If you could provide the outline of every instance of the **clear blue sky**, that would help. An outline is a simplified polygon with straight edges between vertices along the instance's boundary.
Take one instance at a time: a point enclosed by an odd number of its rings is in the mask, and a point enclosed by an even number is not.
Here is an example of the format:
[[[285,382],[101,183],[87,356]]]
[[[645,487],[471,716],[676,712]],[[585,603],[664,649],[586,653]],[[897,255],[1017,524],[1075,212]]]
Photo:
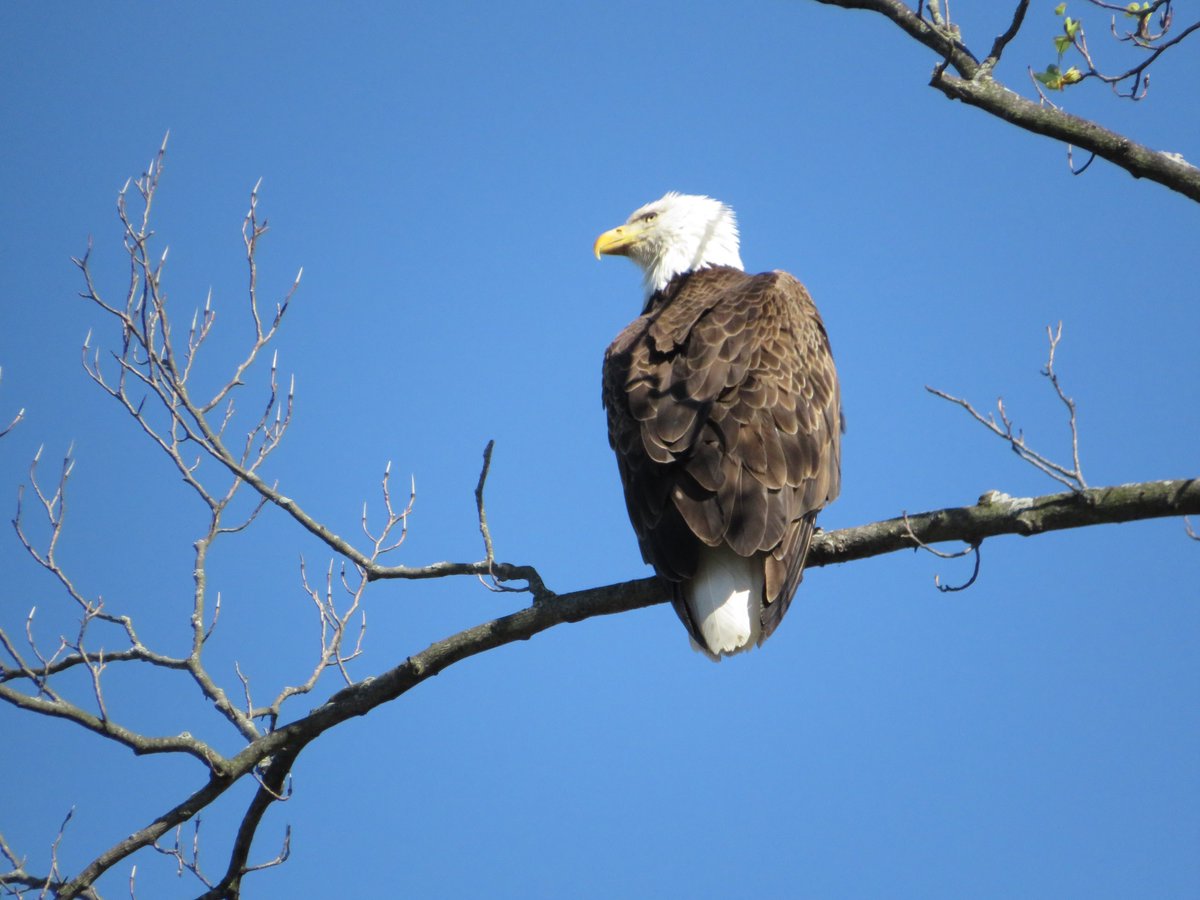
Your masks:
[[[27,419],[0,444],[0,495],[10,504],[40,443],[49,469],[73,440],[77,459],[61,556],[84,592],[141,621],[147,640],[179,653],[187,640],[192,543],[203,512],[127,418],[83,376],[78,349],[91,327],[94,346],[114,347],[119,337],[82,300],[71,258],[93,234],[100,289],[118,296],[124,279],[114,195],[172,133],[156,219],[171,301],[183,322],[211,287],[220,317],[205,378],[217,379],[246,335],[239,223],[259,176],[270,224],[259,283],[274,298],[302,264],[306,274],[279,342],[279,368],[297,379],[296,421],[268,474],[318,518],[351,535],[387,460],[419,489],[410,537],[396,563],[480,558],[472,495],[485,442],[497,440],[487,504],[499,557],[538,566],[552,589],[564,591],[645,576],[625,514],[598,397],[602,349],[640,307],[638,273],[626,261],[591,258],[593,237],[668,189],[713,194],[739,211],[747,267],[789,269],[809,285],[831,332],[848,414],[842,497],[821,520],[827,530],[974,500],[989,488],[1025,496],[1058,490],[957,410],[925,393],[928,383],[989,405],[1000,393],[1032,444],[1061,459],[1070,451],[1064,413],[1043,378],[1046,324],[1065,321],[1057,368],[1078,404],[1084,471],[1094,485],[1200,475],[1200,232],[1197,205],[1099,162],[1072,178],[1062,147],[950,102],[926,86],[933,59],[881,20],[798,2],[651,4],[493,4],[15,5],[0,9],[0,367],[0,420],[25,406]],[[298,761],[293,799],[269,812],[252,857],[269,858],[291,823],[292,861],[247,883],[248,896],[1181,897],[1200,893],[1200,551],[1176,520],[987,542],[979,582],[963,594],[939,595],[932,579],[965,580],[970,564],[905,553],[809,573],[783,627],[763,650],[715,666],[696,655],[666,606],[565,627],[467,662],[311,746]],[[0,708],[0,831],[38,872],[66,809],[77,811],[59,854],[69,873],[200,785],[194,762],[141,759],[78,728]],[[214,552],[210,580],[224,607],[210,656],[215,677],[237,693],[236,659],[261,700],[306,676],[316,644],[312,610],[299,585],[297,556],[323,571],[329,553],[273,512]],[[379,585],[369,592],[366,652],[351,671],[366,678],[458,629],[513,611],[525,601],[466,581]],[[1144,103],[1120,103],[1100,87],[1064,100],[1152,146],[1200,159],[1200,42],[1163,58]],[[155,734],[189,730],[232,752],[238,738],[179,676],[107,672],[110,713]],[[19,637],[30,606],[45,644],[73,628],[66,598],[9,537],[0,539],[0,624]],[[1025,92],[1025,65],[1045,66],[1057,20],[1040,1],[1000,73]],[[249,784],[204,814],[202,855],[217,876]],[[137,857],[139,897],[190,897],[200,887],[153,853]],[[1007,23],[998,3],[962,22],[967,42],[984,47]],[[1089,15],[1093,49],[1108,54],[1106,18]],[[128,863],[100,883],[109,896],[125,895]]]

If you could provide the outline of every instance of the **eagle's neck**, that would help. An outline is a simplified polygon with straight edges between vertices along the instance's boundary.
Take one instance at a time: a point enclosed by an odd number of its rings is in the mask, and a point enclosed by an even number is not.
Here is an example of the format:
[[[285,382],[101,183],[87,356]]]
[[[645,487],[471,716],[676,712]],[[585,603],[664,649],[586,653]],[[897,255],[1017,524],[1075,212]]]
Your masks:
[[[731,218],[722,217],[709,224],[689,240],[674,240],[644,266],[644,287],[646,307],[650,306],[651,299],[656,293],[665,289],[676,277],[701,269],[717,266],[726,266],[740,270],[745,270],[740,256],[738,235]]]

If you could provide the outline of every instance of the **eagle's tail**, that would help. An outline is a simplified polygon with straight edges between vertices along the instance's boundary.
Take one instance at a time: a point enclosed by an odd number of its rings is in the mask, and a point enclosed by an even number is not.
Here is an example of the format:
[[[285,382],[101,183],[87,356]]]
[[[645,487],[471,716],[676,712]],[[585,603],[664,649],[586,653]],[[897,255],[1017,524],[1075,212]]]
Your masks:
[[[761,614],[764,583],[763,564],[760,559],[742,557],[725,544],[715,548],[703,547],[700,552],[699,563],[695,576],[681,586],[683,598],[695,637],[695,648],[718,662],[722,655],[730,655],[750,648],[758,643],[761,630]]]

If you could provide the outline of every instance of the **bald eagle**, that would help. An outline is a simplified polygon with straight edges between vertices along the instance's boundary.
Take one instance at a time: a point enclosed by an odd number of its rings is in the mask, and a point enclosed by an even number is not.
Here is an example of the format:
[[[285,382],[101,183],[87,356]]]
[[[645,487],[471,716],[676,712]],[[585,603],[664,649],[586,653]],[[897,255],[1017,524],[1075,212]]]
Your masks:
[[[764,642],[779,625],[799,584],[818,512],[840,493],[840,389],[826,331],[811,297],[801,283],[782,270],[748,276],[740,260],[738,231],[733,210],[714,198],[671,193],[635,211],[624,224],[598,236],[594,254],[625,255],[644,272],[645,304],[641,315],[626,327],[606,351],[603,370],[603,400],[629,515],[644,559],[672,586],[672,604],[697,649],[715,661]]]

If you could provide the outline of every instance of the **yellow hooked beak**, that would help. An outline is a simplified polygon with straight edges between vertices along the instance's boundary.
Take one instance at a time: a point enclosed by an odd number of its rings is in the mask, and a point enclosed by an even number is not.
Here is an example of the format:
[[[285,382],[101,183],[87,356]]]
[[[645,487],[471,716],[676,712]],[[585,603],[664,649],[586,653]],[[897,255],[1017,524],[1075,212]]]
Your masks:
[[[643,229],[639,228],[635,225],[623,225],[609,230],[601,234],[596,240],[593,248],[596,258],[600,259],[601,255],[626,255],[630,247],[634,245],[640,237]]]

